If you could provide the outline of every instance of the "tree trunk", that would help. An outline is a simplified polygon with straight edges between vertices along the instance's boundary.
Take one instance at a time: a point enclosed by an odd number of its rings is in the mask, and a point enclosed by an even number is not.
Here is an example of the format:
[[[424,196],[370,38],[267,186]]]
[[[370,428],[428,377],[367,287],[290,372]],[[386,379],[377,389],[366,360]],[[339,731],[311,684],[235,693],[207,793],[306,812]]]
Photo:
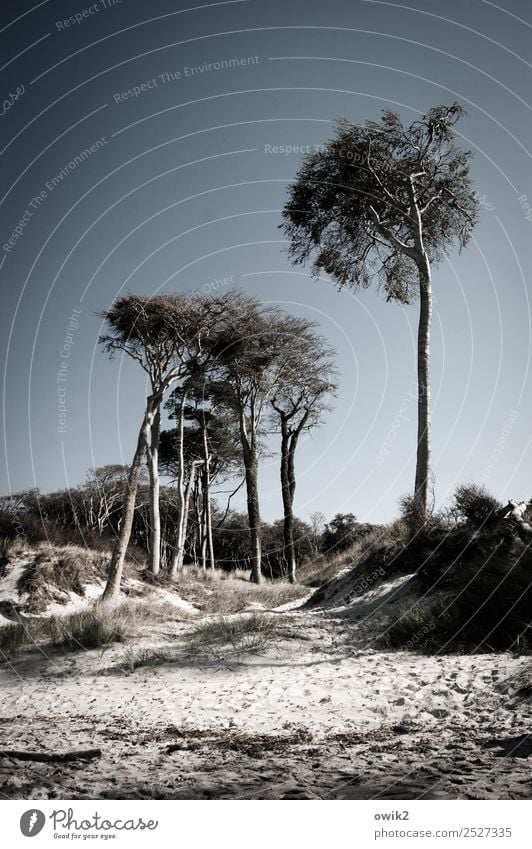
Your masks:
[[[178,515],[176,531],[176,539],[174,553],[170,570],[170,575],[173,579],[183,566],[184,553],[186,536],[186,526],[188,515],[188,511],[185,507],[184,471],[184,414],[187,395],[186,391],[183,391],[180,401],[178,423],[178,443],[177,447],[178,457],[178,474],[176,483]]]
[[[136,450],[129,472],[124,495],[124,500],[120,525],[120,533],[116,541],[111,558],[106,585],[101,600],[103,602],[113,602],[119,594],[124,562],[131,533],[133,523],[137,490],[143,461],[154,416],[158,407],[158,402],[150,395],[147,400],[146,409],[143,422],[139,431]]]
[[[204,421],[202,426],[203,436],[204,467],[203,488],[205,529],[206,543],[206,550],[209,568],[214,570],[215,566],[212,527],[212,516],[210,492],[210,464],[211,460],[209,447],[207,429]]]
[[[295,489],[295,483],[293,454],[290,450],[290,436],[286,422],[283,418],[281,424],[281,463],[280,467],[281,487],[284,517],[283,532],[283,540],[284,558],[286,563],[288,576],[290,583],[296,583],[296,562],[293,535],[293,500]],[[292,467],[292,474],[289,473]]]
[[[183,566],[185,545],[188,527],[188,520],[191,494],[194,487],[197,469],[200,464],[198,461],[194,461],[191,466],[189,478],[185,489],[183,505],[183,516],[184,520],[181,529],[182,537],[180,541],[179,548],[176,543],[170,569],[170,577],[174,579]]]
[[[205,501],[203,487],[203,482],[201,494],[199,516],[200,544],[200,563],[202,571],[207,569],[207,547],[206,524]]]
[[[160,573],[161,529],[160,510],[160,484],[158,464],[159,456],[160,424],[160,406],[154,416],[150,434],[150,444],[148,448],[148,454],[150,485],[149,503],[150,515],[150,571],[155,577]]]
[[[422,261],[418,264],[420,289],[420,311],[418,333],[418,423],[415,487],[414,496],[417,516],[420,522],[424,522],[427,514],[429,495],[430,451],[431,443],[431,395],[430,372],[430,344],[432,308],[431,270],[428,259],[424,253]]]
[[[249,440],[246,429],[245,413],[242,408],[240,412],[239,425],[245,471],[248,520],[251,538],[251,581],[258,584],[262,583],[261,556],[261,543],[260,510],[258,492],[258,463],[254,411],[252,404],[251,419],[251,432]]]
[[[251,580],[259,585],[262,581],[261,556],[260,510],[258,492],[258,465],[254,450],[252,451],[248,460],[245,464],[245,468],[247,492],[247,502],[248,516],[251,538]]]

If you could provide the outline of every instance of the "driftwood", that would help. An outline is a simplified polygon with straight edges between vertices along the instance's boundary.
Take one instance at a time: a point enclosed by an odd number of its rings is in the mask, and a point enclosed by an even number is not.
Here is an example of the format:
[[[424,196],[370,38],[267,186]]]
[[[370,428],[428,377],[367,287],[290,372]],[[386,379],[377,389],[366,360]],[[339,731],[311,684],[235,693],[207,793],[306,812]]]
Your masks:
[[[532,526],[526,520],[525,516],[532,506],[532,502],[517,502],[513,500],[509,500],[507,505],[499,513],[499,517],[511,523],[516,529],[521,539],[528,541],[532,535]]]
[[[0,757],[5,757],[19,760],[23,760],[43,762],[65,762],[77,760],[87,760],[101,756],[101,750],[98,748],[95,749],[79,750],[74,750],[62,753],[50,753],[0,749]]]

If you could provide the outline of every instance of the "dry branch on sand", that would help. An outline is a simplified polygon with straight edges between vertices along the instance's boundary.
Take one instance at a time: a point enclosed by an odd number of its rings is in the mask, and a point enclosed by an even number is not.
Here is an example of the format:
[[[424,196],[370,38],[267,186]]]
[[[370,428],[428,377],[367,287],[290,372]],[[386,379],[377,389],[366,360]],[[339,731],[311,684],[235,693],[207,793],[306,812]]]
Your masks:
[[[41,762],[68,762],[76,760],[88,760],[101,757],[102,751],[98,748],[83,750],[73,750],[61,753],[53,753],[12,750],[0,750],[0,757],[2,757],[19,760]]]

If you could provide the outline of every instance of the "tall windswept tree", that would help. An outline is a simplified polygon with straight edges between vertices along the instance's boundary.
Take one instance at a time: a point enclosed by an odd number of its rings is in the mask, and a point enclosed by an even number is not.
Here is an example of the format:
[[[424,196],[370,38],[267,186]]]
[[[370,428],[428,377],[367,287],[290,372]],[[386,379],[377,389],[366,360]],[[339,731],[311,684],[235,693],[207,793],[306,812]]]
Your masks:
[[[273,425],[281,434],[280,478],[283,507],[283,552],[290,582],[296,583],[296,548],[294,542],[294,515],[293,508],[296,488],[295,455],[301,434],[311,430],[321,423],[323,413],[329,408],[329,400],[338,388],[335,382],[336,371],[333,362],[334,352],[315,331],[315,324],[301,319],[289,317],[285,320],[286,332],[292,339],[281,379],[273,389],[271,401]]]
[[[217,379],[211,383],[211,391],[221,404],[233,412],[240,439],[245,476],[248,514],[251,542],[251,580],[258,584],[262,581],[261,561],[261,526],[258,481],[258,470],[262,436],[272,394],[281,381],[289,359],[288,352],[295,339],[287,331],[284,313],[278,307],[265,307],[255,300],[242,296],[238,309],[234,310],[219,341]]]
[[[186,374],[196,359],[202,343],[202,332],[205,326],[208,310],[200,299],[175,294],[148,296],[131,294],[116,300],[104,315],[107,331],[98,339],[104,350],[112,356],[120,351],[138,362],[147,375],[149,390],[132,463],[130,467],[124,494],[122,520],[110,563],[108,577],[102,600],[111,602],[119,593],[124,561],[132,529],[138,484],[145,455],[148,453],[150,480],[150,566],[153,573],[158,574],[159,568],[161,529],[160,530],[158,455],[161,402],[167,389]]]
[[[414,497],[420,522],[426,517],[430,482],[430,342],[432,307],[431,270],[454,245],[466,247],[478,218],[479,208],[469,173],[470,153],[456,145],[454,126],[464,112],[457,103],[450,106],[437,106],[407,127],[396,114],[385,110],[380,122],[368,121],[361,125],[354,125],[345,120],[338,122],[336,135],[320,151],[307,155],[290,190],[289,199],[283,211],[283,229],[288,238],[290,256],[295,264],[304,264],[310,259],[315,277],[323,270],[342,287],[367,287],[376,279],[381,285],[388,299],[407,304],[419,296],[420,306],[418,337],[418,418],[417,451]]]

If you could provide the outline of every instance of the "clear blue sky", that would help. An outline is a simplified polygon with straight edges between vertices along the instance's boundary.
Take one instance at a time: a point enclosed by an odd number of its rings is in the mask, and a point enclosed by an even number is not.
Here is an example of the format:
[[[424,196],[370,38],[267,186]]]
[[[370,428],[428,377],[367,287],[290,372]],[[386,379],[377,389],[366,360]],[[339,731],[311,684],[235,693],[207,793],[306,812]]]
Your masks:
[[[305,440],[299,454],[296,511],[303,519],[313,512],[352,512],[365,521],[384,521],[395,515],[398,497],[412,488],[415,458],[415,334],[418,308],[387,304],[376,290],[338,293],[330,281],[313,282],[305,269],[290,267],[278,225],[287,187],[300,165],[301,155],[285,148],[319,144],[332,135],[335,118],[376,119],[383,108],[397,109],[407,122],[434,105],[459,100],[469,114],[459,125],[464,145],[476,151],[471,171],[484,208],[473,244],[461,255],[450,255],[434,273],[435,305],[433,355],[433,464],[438,504],[444,503],[459,482],[482,481],[500,498],[532,496],[529,264],[532,239],[531,130],[532,14],[526,0],[505,0],[499,4],[477,0],[425,0],[414,5],[354,0],[253,0],[211,4],[178,14],[193,3],[123,1],[2,2],[3,112],[1,120],[1,246],[3,397],[2,493],[38,485],[43,491],[78,485],[89,466],[130,461],[143,406],[144,378],[135,363],[107,360],[96,348],[101,322],[95,315],[123,292],[208,291],[229,284],[319,322],[323,332],[339,351],[341,395],[323,427]],[[270,520],[281,514],[276,458],[271,458],[261,467],[262,516]],[[58,433],[60,398],[67,408]],[[69,358],[61,355],[67,337]]]

